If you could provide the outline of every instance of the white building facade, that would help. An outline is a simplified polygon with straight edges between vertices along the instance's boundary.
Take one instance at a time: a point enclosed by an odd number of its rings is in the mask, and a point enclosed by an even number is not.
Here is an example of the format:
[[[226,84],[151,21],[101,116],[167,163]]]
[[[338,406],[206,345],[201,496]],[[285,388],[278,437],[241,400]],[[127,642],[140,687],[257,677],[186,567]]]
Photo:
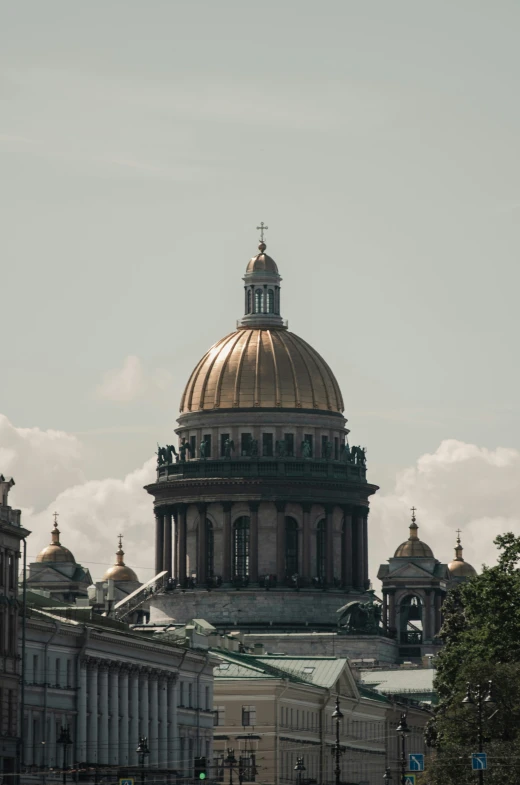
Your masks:
[[[26,629],[26,644],[24,726],[24,764],[42,770],[62,766],[63,751],[58,741],[61,726],[68,726],[72,741],[67,762],[69,766],[115,768],[138,765],[136,749],[141,736],[147,736],[150,751],[146,765],[153,769],[174,770],[187,777],[193,773],[194,757],[212,757],[213,715],[213,658],[206,652],[199,652],[133,632],[120,623],[106,622],[100,617],[86,621],[68,620],[47,611],[33,612]]]

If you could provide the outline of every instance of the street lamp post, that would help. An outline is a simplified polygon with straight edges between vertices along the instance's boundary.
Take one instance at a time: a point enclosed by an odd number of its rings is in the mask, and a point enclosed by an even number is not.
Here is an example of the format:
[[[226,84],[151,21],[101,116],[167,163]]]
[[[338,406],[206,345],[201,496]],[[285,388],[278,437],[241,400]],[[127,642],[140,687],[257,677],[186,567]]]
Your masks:
[[[336,728],[336,738],[334,747],[335,763],[335,785],[340,785],[341,774],[340,757],[342,753],[340,745],[340,723],[344,716],[340,709],[339,697],[336,697],[335,710],[332,715],[332,719],[335,720]]]
[[[60,727],[60,735],[56,743],[63,745],[63,768],[62,779],[63,785],[66,785],[67,779],[66,769],[67,765],[67,747],[72,744],[72,742],[68,725]]]
[[[298,757],[296,764],[294,767],[294,771],[296,771],[297,785],[301,785],[302,774],[306,769],[304,762],[303,757]]]
[[[139,742],[136,751],[138,755],[139,763],[141,770],[141,785],[144,785],[145,781],[145,772],[144,768],[145,764],[145,757],[149,755],[149,751],[147,737],[143,736],[139,737]]]
[[[233,767],[236,762],[236,758],[235,757],[233,748],[227,748],[227,755],[226,762],[228,763],[230,775],[229,773],[229,785],[233,785]]]
[[[409,730],[406,719],[406,713],[402,713],[398,727],[396,728],[396,732],[401,741],[401,755],[400,759],[401,777],[401,785],[406,785],[406,770],[407,766],[406,755],[406,738],[409,734]]]
[[[492,681],[489,681],[486,688],[478,683],[474,689],[468,681],[467,686],[467,692],[465,698],[461,701],[464,707],[476,709],[477,715],[478,751],[483,753],[483,725],[485,718],[489,719],[496,714],[496,711],[492,714],[486,717],[485,709],[495,707],[495,702],[492,690]],[[484,781],[484,770],[478,769],[479,785],[482,785]]]

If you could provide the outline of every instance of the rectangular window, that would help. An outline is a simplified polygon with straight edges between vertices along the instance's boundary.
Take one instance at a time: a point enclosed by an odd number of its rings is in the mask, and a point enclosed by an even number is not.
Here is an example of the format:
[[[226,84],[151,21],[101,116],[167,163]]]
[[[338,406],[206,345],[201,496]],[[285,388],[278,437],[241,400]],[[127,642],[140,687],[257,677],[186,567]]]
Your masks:
[[[294,433],[285,433],[284,437],[286,452],[287,457],[294,457]]]
[[[211,455],[212,439],[211,434],[207,434],[203,436],[203,440],[204,440],[206,444],[205,453],[205,457],[210,459]]]
[[[263,433],[262,436],[262,455],[265,457],[273,457],[273,433]]]
[[[241,456],[251,456],[251,450],[252,434],[250,433],[241,433]]]
[[[37,683],[38,679],[38,655],[33,655],[33,677],[32,679],[33,683]]]
[[[225,723],[225,706],[214,706],[213,710],[215,719],[213,723],[217,726],[223,726]]]
[[[338,437],[334,437],[334,459],[337,460],[339,459],[339,439]]]
[[[72,664],[70,659],[67,659],[66,666],[66,676],[67,674],[66,682],[66,686],[68,687],[72,687],[71,668],[71,664]]]
[[[191,436],[190,439],[190,458],[192,459],[197,457],[196,452],[196,436]]]
[[[328,437],[323,435],[322,434],[321,441],[321,455],[322,459],[327,457],[327,453]]]
[[[61,663],[59,658],[56,658],[55,665],[55,684],[57,687],[61,686],[60,676],[61,676],[60,672],[61,668]]]
[[[310,452],[309,457],[313,457],[313,436],[310,434],[304,434],[304,441],[308,442],[310,446]]]
[[[192,683],[188,683],[188,707],[192,708],[193,704],[193,687]]]
[[[9,553],[8,560],[8,573],[9,573],[8,577],[9,581],[8,588],[13,590],[15,587],[15,563],[16,563],[14,555],[15,554]]]
[[[205,690],[205,708],[208,712],[210,709],[210,687],[206,685]]]
[[[181,681],[179,685],[179,706],[184,706],[184,682]]]
[[[256,726],[256,706],[242,706],[242,727],[252,726]]]
[[[227,440],[229,440],[230,436],[229,434],[221,434],[220,437],[220,455],[221,457],[225,457],[225,445]]]

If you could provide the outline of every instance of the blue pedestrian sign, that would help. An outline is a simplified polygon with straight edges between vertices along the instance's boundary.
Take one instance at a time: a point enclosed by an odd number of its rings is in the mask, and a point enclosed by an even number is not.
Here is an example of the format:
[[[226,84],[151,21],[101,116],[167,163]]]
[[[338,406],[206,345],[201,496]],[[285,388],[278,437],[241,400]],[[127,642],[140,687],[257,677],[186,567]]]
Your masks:
[[[409,763],[408,767],[411,772],[420,772],[424,771],[424,754],[420,753],[415,753],[413,754],[409,754]]]
[[[483,752],[478,752],[476,753],[472,753],[472,770],[476,771],[481,770],[487,770],[487,754]]]
[[[135,779],[133,778],[120,778],[119,781],[119,785],[135,785]]]
[[[405,777],[405,785],[416,785],[416,781],[415,774],[406,774]]]

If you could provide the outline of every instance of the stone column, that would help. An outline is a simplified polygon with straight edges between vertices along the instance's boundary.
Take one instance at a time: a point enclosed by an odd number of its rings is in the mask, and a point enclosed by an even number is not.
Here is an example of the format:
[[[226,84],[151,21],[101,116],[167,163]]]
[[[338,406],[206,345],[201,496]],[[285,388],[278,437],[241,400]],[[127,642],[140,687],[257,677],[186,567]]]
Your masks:
[[[311,539],[310,516],[311,505],[306,503],[302,504],[303,519],[302,536],[302,573],[304,578],[310,581],[312,577],[311,558]]]
[[[139,707],[139,669],[135,667],[130,670],[130,681],[129,690],[130,688],[129,703],[130,716],[129,725],[129,743],[128,747],[129,755],[129,764],[134,765],[138,762],[135,750],[139,740],[140,731],[139,722],[140,718]]]
[[[86,748],[87,736],[87,669],[85,660],[81,659],[78,666],[78,682],[77,705],[76,730],[76,755],[75,757],[77,761],[83,763],[87,761],[87,752]]]
[[[205,584],[207,576],[206,572],[207,560],[206,523],[206,513],[207,505],[204,503],[198,503],[199,520],[198,525],[197,550],[197,584]]]
[[[27,736],[25,740],[24,749],[24,756],[25,760],[23,762],[27,765],[31,765],[35,762],[34,757],[34,748],[33,725],[33,715],[30,709],[26,711],[27,723]]]
[[[151,671],[149,679],[149,744],[150,752],[149,761],[151,766],[158,766],[158,745],[159,727],[158,704],[158,675],[156,671]]]
[[[109,663],[106,661],[101,661],[99,665],[99,672],[98,676],[99,684],[99,747],[98,762],[104,764],[108,764],[109,760],[109,706],[108,697],[109,693],[108,674]]]
[[[156,510],[155,517],[156,517],[155,538],[155,575],[162,571],[164,559],[164,516],[161,510]]]
[[[184,587],[186,580],[187,541],[186,520],[186,504],[179,504],[177,510],[177,523],[179,531],[178,548],[179,546],[179,554],[178,558],[179,562],[179,571],[178,576],[180,584]]]
[[[432,590],[426,590],[424,599],[423,620],[423,642],[432,639],[433,635],[432,631],[434,622],[433,615],[433,607],[432,602],[433,598],[433,594]]]
[[[382,620],[383,628],[386,632],[388,625],[388,593],[385,589],[382,592],[382,601],[383,599],[382,608]]]
[[[168,698],[167,702],[168,710],[168,747],[167,751],[168,757],[168,767],[175,770],[179,768],[179,749],[180,745],[178,731],[177,687],[177,679],[175,675],[170,675],[167,682]]]
[[[250,545],[249,568],[249,577],[251,583],[258,583],[258,516],[259,502],[249,502],[250,530]]]
[[[369,567],[368,548],[368,510],[365,509],[363,513],[363,569],[364,581],[363,585],[365,589],[369,589],[370,587]]]
[[[162,569],[167,572],[166,578],[172,578],[172,516],[171,511],[169,508],[164,515],[164,522],[163,526],[164,530],[163,551],[163,564]]]
[[[436,611],[435,615],[436,623],[434,634],[437,635],[442,625],[442,594],[437,591],[435,599],[435,605]]]
[[[277,515],[276,532],[276,550],[277,556],[276,560],[277,580],[279,585],[283,585],[286,577],[286,566],[285,553],[286,547],[285,524],[285,511],[286,503],[283,501],[277,501],[276,504]]]
[[[223,502],[223,513],[224,511],[223,521],[223,582],[228,583],[231,581],[231,514],[232,502]]]
[[[397,629],[396,619],[395,596],[395,588],[387,591],[388,595],[389,604],[388,613],[388,624],[390,629]]]
[[[344,514],[343,533],[343,543],[344,547],[343,558],[343,583],[345,587],[351,588],[353,585],[353,546],[352,523],[352,511],[350,507],[346,506],[343,509]]]
[[[129,700],[128,677],[129,673],[127,667],[123,666],[120,671],[119,686],[119,711],[121,718],[119,738],[119,761],[122,766],[129,764]]]
[[[111,665],[109,679],[109,711],[110,715],[109,728],[109,761],[110,765],[119,765],[120,762],[119,757],[119,664],[115,663]]]
[[[362,511],[357,507],[354,512],[353,529],[353,559],[354,587],[357,589],[364,589],[364,555],[363,532],[363,524]]]
[[[144,668],[140,670],[139,679],[139,735],[149,737],[149,692],[148,687],[149,681],[149,674],[148,669]]]
[[[168,768],[170,765],[168,759],[168,707],[167,703],[168,695],[168,683],[165,674],[162,674],[158,684],[158,705],[159,727],[159,735],[158,764],[160,768]]]
[[[87,761],[92,764],[98,763],[98,665],[96,660],[89,658],[87,662],[88,680],[87,678],[88,701],[88,726],[87,749]]]
[[[326,515],[326,549],[327,553],[326,566],[326,581],[328,585],[332,585],[334,580],[334,539],[333,516],[333,505],[326,505],[325,509]]]

